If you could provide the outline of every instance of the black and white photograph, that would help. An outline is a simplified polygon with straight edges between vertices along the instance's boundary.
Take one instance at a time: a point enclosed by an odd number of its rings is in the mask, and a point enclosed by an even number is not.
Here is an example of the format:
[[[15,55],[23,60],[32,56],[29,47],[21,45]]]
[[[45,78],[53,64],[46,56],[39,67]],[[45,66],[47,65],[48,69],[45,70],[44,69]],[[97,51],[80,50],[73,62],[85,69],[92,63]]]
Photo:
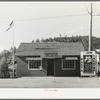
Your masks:
[[[100,2],[64,2],[59,1],[53,2],[48,1],[48,2],[20,2],[9,2],[0,2],[0,88],[45,88],[45,91],[58,91],[56,90],[48,90],[48,88],[100,88]]]

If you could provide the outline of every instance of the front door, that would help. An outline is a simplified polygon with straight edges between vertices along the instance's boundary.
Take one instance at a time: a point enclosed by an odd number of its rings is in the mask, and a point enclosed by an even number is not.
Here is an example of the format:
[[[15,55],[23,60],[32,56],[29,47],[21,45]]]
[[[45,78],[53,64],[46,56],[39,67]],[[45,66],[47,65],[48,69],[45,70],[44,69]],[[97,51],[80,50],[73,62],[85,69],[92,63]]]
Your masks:
[[[47,59],[47,75],[49,76],[53,76],[54,74],[54,59]]]

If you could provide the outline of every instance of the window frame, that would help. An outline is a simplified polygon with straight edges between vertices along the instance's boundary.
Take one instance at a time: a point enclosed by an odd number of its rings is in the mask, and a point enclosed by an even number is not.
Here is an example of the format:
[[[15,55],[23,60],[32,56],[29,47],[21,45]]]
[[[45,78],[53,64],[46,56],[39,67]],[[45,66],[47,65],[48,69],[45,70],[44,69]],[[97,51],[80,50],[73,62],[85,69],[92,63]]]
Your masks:
[[[76,68],[76,60],[71,60],[62,59],[62,70],[75,70]],[[67,61],[74,61],[74,68],[63,68],[63,62],[64,60]]]
[[[28,70],[42,70],[42,59],[37,58],[33,58],[31,59],[27,59],[28,61]],[[41,65],[40,68],[30,68],[29,61],[31,60],[32,61],[36,61],[40,60]]]

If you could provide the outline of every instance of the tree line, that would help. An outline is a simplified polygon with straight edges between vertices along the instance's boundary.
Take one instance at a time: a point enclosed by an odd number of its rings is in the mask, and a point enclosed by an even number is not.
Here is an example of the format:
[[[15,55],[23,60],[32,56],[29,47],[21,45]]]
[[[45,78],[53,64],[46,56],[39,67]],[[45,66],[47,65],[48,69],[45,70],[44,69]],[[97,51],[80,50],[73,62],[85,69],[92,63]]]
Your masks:
[[[89,46],[89,36],[74,36],[70,37],[64,36],[66,37],[56,37],[52,38],[52,37],[45,39],[43,39],[39,40],[41,39],[36,39],[36,41],[32,40],[32,42],[39,42],[44,43],[57,42],[67,42],[65,43],[72,42],[81,42],[83,45],[85,50],[87,51]],[[100,49],[100,37],[94,37],[93,35],[92,40],[92,50],[99,49]]]

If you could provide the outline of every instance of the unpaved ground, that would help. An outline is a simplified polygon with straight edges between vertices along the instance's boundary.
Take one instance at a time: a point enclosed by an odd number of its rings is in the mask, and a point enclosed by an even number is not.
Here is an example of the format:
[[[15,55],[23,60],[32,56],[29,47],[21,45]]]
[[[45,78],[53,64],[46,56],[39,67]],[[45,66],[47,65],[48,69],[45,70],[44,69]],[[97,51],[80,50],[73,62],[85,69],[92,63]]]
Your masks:
[[[84,78],[76,77],[21,77],[23,78],[11,79],[0,79],[0,88],[14,88],[12,87],[17,88],[85,88],[83,87],[88,88],[97,88],[99,87],[100,89],[100,77],[82,77]]]

